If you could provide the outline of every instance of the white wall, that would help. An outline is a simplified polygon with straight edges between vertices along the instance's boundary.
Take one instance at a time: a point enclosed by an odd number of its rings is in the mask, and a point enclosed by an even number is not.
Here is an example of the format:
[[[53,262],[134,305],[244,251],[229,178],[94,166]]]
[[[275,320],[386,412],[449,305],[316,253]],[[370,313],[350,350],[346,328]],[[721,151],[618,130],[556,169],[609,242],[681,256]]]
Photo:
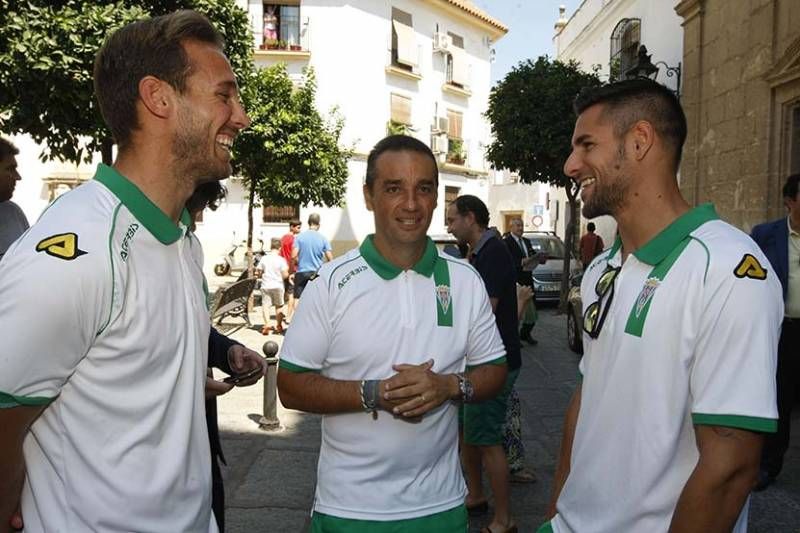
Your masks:
[[[619,21],[625,18],[637,18],[641,20],[640,33],[640,42],[646,46],[652,62],[663,61],[672,68],[683,60],[683,31],[680,18],[674,10],[678,0],[585,0],[571,17],[561,32],[554,37],[556,58],[563,61],[573,59],[578,61],[585,70],[590,71],[594,65],[600,65],[599,75],[604,82],[608,80],[612,32]],[[607,216],[594,219],[598,232],[607,244],[613,243],[617,225],[612,218]],[[564,210],[567,199],[564,189],[554,189],[550,200],[561,202],[560,214],[556,232],[563,237],[565,224]],[[675,90],[677,78],[666,76],[664,66],[660,65],[657,81]],[[588,220],[581,219],[581,235]]]

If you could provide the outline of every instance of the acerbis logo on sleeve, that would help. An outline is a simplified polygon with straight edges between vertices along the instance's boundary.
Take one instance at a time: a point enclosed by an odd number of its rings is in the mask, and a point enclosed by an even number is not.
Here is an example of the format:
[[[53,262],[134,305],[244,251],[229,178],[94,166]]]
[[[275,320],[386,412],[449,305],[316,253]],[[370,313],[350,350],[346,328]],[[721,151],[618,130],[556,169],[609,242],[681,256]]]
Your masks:
[[[74,233],[65,233],[53,235],[42,240],[36,245],[36,252],[44,252],[51,256],[66,260],[72,260],[82,255],[87,254],[87,252],[79,249],[78,244],[78,236]]]
[[[734,273],[737,278],[745,278],[745,277],[757,280],[764,280],[767,276],[767,269],[763,268],[757,259],[752,254],[745,254],[734,270]]]

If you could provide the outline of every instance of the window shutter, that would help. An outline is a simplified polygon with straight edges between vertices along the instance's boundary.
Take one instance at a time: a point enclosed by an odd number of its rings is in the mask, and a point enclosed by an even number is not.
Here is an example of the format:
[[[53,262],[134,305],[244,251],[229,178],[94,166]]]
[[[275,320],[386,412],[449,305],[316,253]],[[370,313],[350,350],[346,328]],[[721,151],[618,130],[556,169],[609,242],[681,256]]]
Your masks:
[[[391,120],[395,122],[409,125],[412,123],[411,116],[411,99],[397,94],[392,93],[390,96],[391,114]]]
[[[416,40],[413,28],[411,14],[392,8],[392,21],[393,29],[396,34],[397,41],[397,61],[402,64],[413,67],[416,67],[418,63]]]

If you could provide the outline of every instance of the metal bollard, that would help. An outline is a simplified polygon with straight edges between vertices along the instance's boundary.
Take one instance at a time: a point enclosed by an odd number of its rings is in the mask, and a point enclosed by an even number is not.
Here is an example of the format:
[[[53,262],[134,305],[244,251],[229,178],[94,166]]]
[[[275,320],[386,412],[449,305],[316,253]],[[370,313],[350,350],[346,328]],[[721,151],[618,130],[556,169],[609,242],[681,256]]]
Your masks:
[[[278,357],[276,357],[279,347],[277,343],[273,341],[268,341],[264,343],[262,350],[267,360],[268,367],[264,382],[263,407],[263,415],[259,421],[260,430],[273,431],[281,429],[280,422],[277,416],[277,373]]]

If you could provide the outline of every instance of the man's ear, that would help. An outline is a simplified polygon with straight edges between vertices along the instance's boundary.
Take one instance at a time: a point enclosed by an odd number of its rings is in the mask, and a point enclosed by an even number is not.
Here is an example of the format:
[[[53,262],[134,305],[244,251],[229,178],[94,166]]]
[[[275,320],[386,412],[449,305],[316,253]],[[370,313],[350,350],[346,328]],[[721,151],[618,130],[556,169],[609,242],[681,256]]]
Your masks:
[[[655,139],[655,131],[651,123],[644,120],[640,120],[633,125],[629,131],[629,144],[628,148],[637,161],[642,161],[653,146]]]
[[[138,87],[140,99],[147,110],[158,118],[167,119],[173,111],[175,93],[173,88],[167,83],[153,76],[146,76],[139,81]]]
[[[373,211],[372,194],[370,190],[368,185],[364,184],[362,189],[365,202],[368,211]]]

